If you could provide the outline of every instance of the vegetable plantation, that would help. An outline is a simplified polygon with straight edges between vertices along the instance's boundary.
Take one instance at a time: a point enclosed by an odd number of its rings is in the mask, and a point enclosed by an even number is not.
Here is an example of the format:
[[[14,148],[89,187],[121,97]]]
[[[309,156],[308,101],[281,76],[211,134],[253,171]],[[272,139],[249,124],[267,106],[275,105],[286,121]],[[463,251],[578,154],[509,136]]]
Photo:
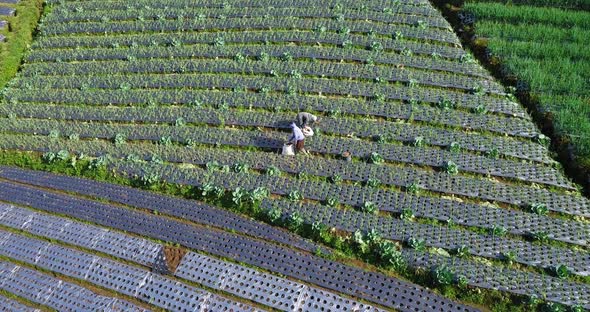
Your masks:
[[[239,311],[477,311],[590,310],[590,202],[551,156],[550,143],[512,93],[498,82],[465,50],[443,15],[425,0],[286,0],[208,0],[62,1],[49,2],[18,74],[2,89],[0,110],[0,307],[17,310],[93,310],[97,309]],[[308,155],[282,156],[280,152],[297,113],[305,110],[320,117],[305,145]],[[527,13],[526,17],[550,24],[586,23],[583,14],[561,18]],[[582,59],[585,51],[579,49],[568,53]]]
[[[463,7],[463,22],[469,25],[476,37],[476,43],[485,47],[489,58],[500,64],[502,75],[515,82],[518,93],[525,96],[557,138],[557,145],[573,168],[581,168],[579,176],[586,175],[590,164],[590,124],[588,120],[590,95],[588,88],[590,79],[589,52],[586,45],[590,37],[590,15],[587,1],[560,1],[550,2],[538,0],[534,1],[517,1],[512,5],[504,5],[502,1],[476,2],[467,1]]]

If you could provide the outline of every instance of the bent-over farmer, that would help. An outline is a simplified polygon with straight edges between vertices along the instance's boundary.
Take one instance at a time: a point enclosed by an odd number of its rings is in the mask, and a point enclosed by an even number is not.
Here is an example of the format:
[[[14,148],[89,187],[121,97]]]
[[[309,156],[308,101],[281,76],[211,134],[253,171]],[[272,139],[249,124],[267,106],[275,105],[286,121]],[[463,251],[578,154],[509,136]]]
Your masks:
[[[304,147],[304,143],[305,137],[301,129],[294,122],[290,124],[290,126],[292,130],[292,134],[290,138],[289,139],[289,143],[295,144],[295,149],[298,153],[299,152],[307,153]]]
[[[317,116],[314,115],[310,113],[305,112],[301,112],[297,114],[297,122],[299,127],[304,128],[314,123],[318,120]]]

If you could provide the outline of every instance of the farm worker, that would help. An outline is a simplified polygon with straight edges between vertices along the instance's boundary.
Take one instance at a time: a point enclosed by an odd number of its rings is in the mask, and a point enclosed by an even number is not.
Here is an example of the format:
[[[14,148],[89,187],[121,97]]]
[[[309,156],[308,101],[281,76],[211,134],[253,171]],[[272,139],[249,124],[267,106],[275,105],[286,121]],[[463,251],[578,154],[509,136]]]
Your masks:
[[[292,135],[289,139],[289,143],[295,144],[295,148],[297,152],[300,152],[307,153],[305,149],[304,148],[304,143],[305,137],[301,129],[297,126],[295,122],[294,122],[290,124],[290,126],[292,130]]]
[[[297,121],[298,125],[302,128],[304,128],[314,123],[318,120],[317,116],[314,115],[310,113],[305,112],[301,112],[297,114]]]

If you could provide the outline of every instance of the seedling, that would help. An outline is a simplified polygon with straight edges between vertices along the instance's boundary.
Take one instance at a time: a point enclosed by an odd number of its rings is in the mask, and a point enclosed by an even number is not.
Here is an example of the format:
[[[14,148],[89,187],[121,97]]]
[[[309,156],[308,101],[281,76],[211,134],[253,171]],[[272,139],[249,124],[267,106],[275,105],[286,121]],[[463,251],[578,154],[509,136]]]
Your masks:
[[[155,164],[163,164],[163,160],[160,156],[156,154],[152,154],[149,160],[151,162]]]
[[[376,204],[372,202],[368,201],[365,201],[361,207],[361,211],[365,213],[372,214],[377,214],[379,210]]]
[[[545,204],[539,203],[534,203],[529,205],[528,209],[532,212],[539,215],[547,215],[548,211],[548,209]]]
[[[552,302],[546,302],[543,306],[543,307],[542,311],[551,312],[565,312],[566,310],[564,306],[558,303]]]
[[[487,113],[487,109],[485,105],[484,104],[480,104],[478,105],[472,109],[472,112],[479,115],[482,115]]]
[[[373,101],[374,100],[381,103],[385,101],[386,99],[385,95],[384,95],[380,93],[376,93],[373,97]]]
[[[376,41],[374,41],[370,44],[369,49],[370,50],[375,52],[379,52],[383,50],[383,47],[381,43]]]
[[[280,58],[282,60],[280,61],[289,62],[293,60],[293,56],[288,52],[284,52],[281,56]]]
[[[125,160],[130,162],[134,162],[136,163],[141,161],[141,158],[135,154],[131,153],[133,154],[128,154],[125,158]]]
[[[452,142],[449,146],[449,151],[453,153],[459,153],[461,150],[461,145],[457,142]]]
[[[169,136],[163,136],[165,137],[161,137],[158,143],[161,145],[167,146],[172,145],[172,138]]]
[[[338,198],[336,197],[330,196],[326,198],[325,203],[327,205],[331,207],[334,207],[338,205],[339,203]]]
[[[423,239],[419,239],[411,237],[411,238],[408,239],[406,243],[407,243],[408,247],[418,251],[424,251],[426,248],[425,243]]]
[[[461,257],[462,258],[468,256],[470,253],[469,247],[464,245],[460,246],[455,249],[455,253],[457,257]]]
[[[149,186],[154,185],[160,181],[161,179],[161,177],[155,172],[148,172],[141,176],[140,180],[143,184],[145,186]]]
[[[265,171],[266,174],[270,176],[280,176],[281,174],[281,170],[278,168],[274,166],[269,166]]]
[[[457,276],[456,277],[456,282],[459,287],[463,288],[467,286],[469,281],[468,280],[465,276],[461,275]]]
[[[413,194],[418,194],[420,189],[418,184],[415,182],[413,182],[406,186],[406,192]]]
[[[186,125],[186,120],[185,122],[184,118],[180,117],[175,120],[175,126],[180,127],[182,127]]]
[[[504,236],[507,232],[506,228],[505,228],[501,226],[494,225],[489,230],[490,235],[495,236]]]
[[[92,160],[88,166],[89,169],[97,169],[106,166],[107,164],[110,160],[110,156],[108,155],[102,155]]]
[[[341,44],[340,46],[345,49],[350,49],[354,46],[353,45],[352,41],[348,40],[344,40]]]
[[[349,28],[345,26],[341,26],[337,31],[339,34],[348,35],[350,32],[350,28]]]
[[[270,58],[269,54],[265,52],[261,52],[259,56],[258,55],[257,60],[264,62],[268,62],[270,59]]]
[[[225,39],[223,37],[219,36],[215,38],[212,44],[212,45],[217,46],[224,46],[225,44]]]
[[[567,266],[561,264],[551,268],[551,269],[555,276],[561,279],[564,279],[568,277],[571,273]]]
[[[57,130],[51,130],[49,133],[49,137],[52,139],[56,139],[60,137],[60,132]]]
[[[237,163],[233,165],[232,164],[231,170],[237,173],[247,173],[249,169],[249,165],[244,163]]]
[[[70,158],[70,153],[66,150],[61,150],[56,154],[56,158],[60,160],[64,161]]]
[[[381,164],[384,162],[384,158],[379,154],[375,152],[372,152],[369,157],[369,162],[373,164]]]
[[[381,144],[385,143],[385,138],[381,135],[373,135],[372,138],[373,141],[377,143]]]
[[[449,174],[452,175],[454,175],[458,174],[459,170],[459,168],[457,164],[456,164],[452,161],[448,161],[443,167],[444,171]]]
[[[289,191],[288,198],[291,201],[300,201],[304,199],[303,195],[297,190],[294,190],[290,192]]]
[[[431,270],[431,275],[434,282],[438,285],[450,285],[453,283],[454,279],[454,273],[448,268],[444,265],[441,265],[436,267]]]
[[[508,251],[501,254],[501,258],[510,265],[515,261],[517,257],[515,252],[511,251]]]
[[[476,85],[470,89],[470,92],[475,95],[481,95],[485,94],[485,90],[484,90],[483,86],[479,85]]]
[[[455,105],[451,100],[443,98],[441,98],[437,103],[437,105],[440,109],[445,110],[450,110],[454,108],[455,106]]]
[[[302,78],[302,74],[298,71],[296,70],[292,70],[290,73],[290,77],[294,79],[300,79]]]
[[[495,159],[499,158],[499,153],[498,149],[494,147],[486,152],[486,157],[493,159]]]
[[[427,22],[422,20],[418,20],[415,25],[418,28],[423,30],[427,29],[428,25],[428,23]]]
[[[274,224],[277,224],[281,219],[282,213],[281,209],[277,207],[273,207],[273,208],[266,211],[267,216],[270,222]]]
[[[243,55],[239,52],[237,53],[236,54],[233,59],[234,59],[234,61],[242,63],[241,62],[245,61],[245,59],[246,59],[244,55]]]
[[[295,232],[299,231],[304,221],[303,217],[298,213],[300,212],[295,211],[288,217],[287,221],[289,229]]]
[[[415,216],[412,210],[408,208],[404,208],[401,213],[400,215],[400,219],[404,220],[409,221],[415,218]]]
[[[300,179],[304,179],[308,177],[308,175],[305,171],[301,171],[297,173],[297,178]]]
[[[392,242],[384,240],[378,243],[375,247],[375,252],[379,258],[382,266],[386,267],[390,267],[397,271],[403,271],[407,266],[406,262],[401,253]]]
[[[535,138],[538,143],[544,145],[544,146],[548,146],[550,143],[550,138],[544,135],[544,134],[540,134],[535,137],[537,138]]]
[[[47,152],[42,155],[42,160],[46,163],[52,163],[56,158],[56,154],[52,152]]]
[[[365,183],[366,186],[373,187],[377,187],[381,186],[382,183],[381,182],[379,179],[371,178],[369,178]]]
[[[408,49],[409,48],[405,48],[401,51],[401,55],[409,57],[411,57],[413,54],[412,50]]]
[[[537,231],[537,232],[533,232],[529,233],[529,237],[536,241],[538,241],[542,243],[545,243],[549,241],[549,237],[546,231]]]
[[[425,145],[425,142],[424,137],[420,136],[416,137],[415,137],[412,142],[412,145],[416,147],[421,147]]]
[[[232,201],[236,206],[240,208],[242,207],[244,202],[247,195],[247,191],[245,189],[238,187],[232,192]]]
[[[334,184],[338,184],[342,182],[343,178],[340,175],[336,174],[328,178],[329,181]]]

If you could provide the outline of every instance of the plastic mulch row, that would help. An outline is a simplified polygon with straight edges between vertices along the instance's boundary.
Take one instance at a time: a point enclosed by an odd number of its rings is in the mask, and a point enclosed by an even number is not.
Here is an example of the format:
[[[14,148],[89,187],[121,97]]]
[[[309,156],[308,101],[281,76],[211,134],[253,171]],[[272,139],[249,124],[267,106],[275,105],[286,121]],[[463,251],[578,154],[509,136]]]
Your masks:
[[[38,209],[64,214],[103,225],[167,241],[175,242],[185,246],[246,263],[299,279],[323,287],[358,297],[396,309],[418,309],[423,311],[440,309],[456,311],[472,309],[455,303],[434,294],[421,287],[376,273],[371,273],[305,253],[232,234],[189,225],[164,218],[58,194],[44,192],[40,190],[1,182],[0,195],[3,199],[20,204],[33,206]],[[407,296],[400,293],[402,289],[409,291]]]
[[[524,241],[508,239],[502,237],[486,236],[476,233],[425,224],[407,223],[397,219],[382,219],[393,227],[394,223],[398,232],[396,240],[405,240],[411,235],[426,239],[427,245],[451,249],[464,245],[470,246],[473,254],[486,257],[501,258],[501,252],[515,251],[518,255],[517,261],[529,265],[543,267],[560,264],[567,264],[575,274],[586,275],[590,273],[586,270],[590,265],[590,257],[586,253],[544,245],[537,245]],[[301,183],[297,180],[287,180],[280,177],[258,176],[254,175],[217,172],[206,180],[227,189],[243,188],[252,189],[262,186],[267,187],[273,194],[286,195],[293,190],[299,190],[304,197],[316,200],[323,200],[329,196],[338,198],[340,203],[362,203],[366,201],[371,201],[377,203],[387,202],[387,195],[376,191],[364,194],[355,193],[349,190],[355,186],[341,185],[337,187],[312,181]],[[182,169],[167,165],[152,165],[128,163],[117,163],[110,166],[113,170],[132,176],[144,176],[146,172],[155,173],[164,180],[173,183],[198,186],[203,184],[204,169]],[[360,212],[332,209],[333,213],[352,215],[357,215],[357,220],[364,219]],[[411,210],[417,210],[412,206],[406,206]],[[356,195],[353,197],[344,197],[344,195]],[[366,214],[369,218],[374,216]]]
[[[278,105],[283,106],[292,105],[293,110],[306,110],[310,109],[328,113],[337,112],[397,119],[412,120],[472,130],[481,130],[508,135],[529,138],[535,138],[540,132],[531,121],[515,118],[509,118],[493,115],[478,115],[456,110],[445,111],[425,105],[416,106],[406,105],[394,105],[390,102],[366,101],[360,101],[356,99],[332,99],[326,100],[316,97],[292,95],[286,98],[282,95],[266,94],[249,92],[245,93],[199,90],[94,90],[90,91],[76,90],[43,90],[8,89],[6,96],[8,100],[16,100],[20,103],[26,102],[65,103],[72,103],[102,106],[107,105],[118,105],[143,104],[155,101],[162,104],[187,105],[198,102],[207,103],[217,105],[224,103],[231,107],[247,107],[272,109]]]
[[[97,294],[75,284],[69,283],[39,272],[4,261],[0,261],[0,289],[7,291],[19,296],[40,304],[45,305],[60,311],[64,311],[68,310],[77,311],[127,310],[140,311],[147,311],[128,302],[117,298],[109,297]],[[15,310],[9,309],[10,312],[17,311],[22,307],[22,311],[39,311],[17,305]],[[6,306],[0,301],[1,309]]]
[[[192,252],[188,252],[182,259],[174,275],[206,286],[215,289],[223,290],[240,297],[248,299],[271,307],[283,310],[298,310],[298,307],[307,307],[307,310],[334,309],[338,306],[345,307],[349,310],[378,311],[376,308],[315,288],[264,273],[258,272],[250,268],[209,257]],[[23,230],[36,235],[58,240],[86,248],[95,250],[151,267],[158,272],[170,273],[165,261],[162,245],[153,243],[144,239],[115,232],[100,227],[73,221],[69,219],[47,215],[11,205],[0,204],[0,223],[6,226]]]
[[[186,285],[150,271],[75,250],[8,232],[0,231],[7,238],[0,247],[0,254],[33,265],[92,283],[138,299],[159,307],[175,311],[214,310],[213,307],[245,311],[261,311],[245,304],[233,301],[191,286]]]

